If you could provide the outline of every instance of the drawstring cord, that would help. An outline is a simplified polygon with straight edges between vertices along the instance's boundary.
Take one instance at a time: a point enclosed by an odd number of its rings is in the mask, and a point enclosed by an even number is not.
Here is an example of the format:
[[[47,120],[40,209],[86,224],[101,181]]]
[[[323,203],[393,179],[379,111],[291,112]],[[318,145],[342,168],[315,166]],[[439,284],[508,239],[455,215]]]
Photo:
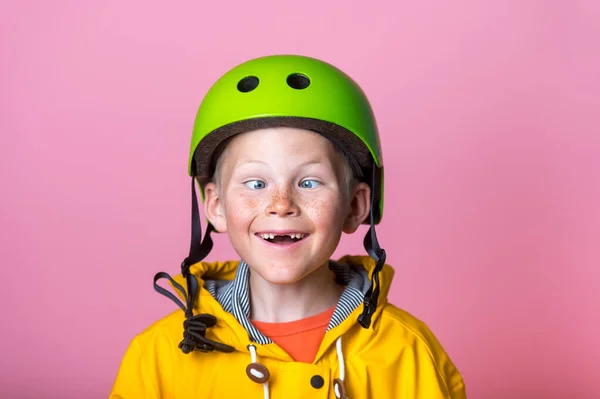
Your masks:
[[[342,382],[344,381],[345,373],[345,367],[343,354],[342,349],[342,338],[341,336],[337,339],[336,343],[336,347],[339,366],[340,371],[339,372],[339,378]]]
[[[346,392],[344,383],[345,375],[345,365],[343,353],[342,348],[342,337],[340,336],[336,341],[336,349],[339,367],[339,378],[335,379],[333,384],[334,388],[334,392],[337,399],[346,399]]]
[[[257,354],[255,345],[251,344],[248,347],[251,358],[251,362],[246,369],[246,373],[251,380],[257,383],[261,383],[263,386],[263,391],[264,399],[269,399],[269,385],[268,383],[270,376],[268,369],[262,364],[257,362]],[[344,384],[345,374],[345,365],[342,347],[342,337],[340,336],[336,341],[336,350],[339,367],[339,377],[334,380],[334,391],[336,399],[346,399],[346,392]]]
[[[252,363],[247,366],[246,371],[249,378],[253,381],[257,383],[262,383],[264,395],[264,399],[269,399],[269,390],[268,381],[270,377],[270,374],[267,368],[263,365],[257,362],[256,346],[250,344],[248,348],[250,352],[251,358]]]

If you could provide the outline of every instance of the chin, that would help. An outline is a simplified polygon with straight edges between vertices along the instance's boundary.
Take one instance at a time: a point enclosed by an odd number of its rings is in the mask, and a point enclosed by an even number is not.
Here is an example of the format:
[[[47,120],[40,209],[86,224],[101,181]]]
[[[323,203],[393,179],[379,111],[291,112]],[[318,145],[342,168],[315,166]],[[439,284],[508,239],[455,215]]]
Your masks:
[[[257,274],[264,280],[272,284],[282,285],[293,284],[297,283],[313,272],[314,270],[318,269],[318,266],[314,267],[306,266],[308,265],[293,264],[283,261],[272,262],[265,261],[267,262],[256,263],[262,265],[256,268],[250,264],[249,265],[251,271]]]
[[[288,268],[277,268],[265,270],[264,268],[258,269],[251,268],[255,272],[264,280],[272,284],[283,285],[293,284],[299,282],[304,278],[306,274],[299,271],[291,270]]]

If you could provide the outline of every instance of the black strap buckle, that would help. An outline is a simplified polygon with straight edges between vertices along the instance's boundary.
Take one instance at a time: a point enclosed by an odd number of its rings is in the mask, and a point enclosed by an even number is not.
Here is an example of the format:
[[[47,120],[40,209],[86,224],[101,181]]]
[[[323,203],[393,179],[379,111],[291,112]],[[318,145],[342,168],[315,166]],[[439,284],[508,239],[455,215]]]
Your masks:
[[[212,249],[213,243],[210,234],[215,228],[209,223],[203,240],[199,241],[202,235],[198,204],[195,188],[195,179],[193,175],[192,180],[192,231],[189,254],[181,264],[181,271],[187,285],[187,291],[168,274],[164,272],[157,273],[154,278],[154,289],[160,294],[165,296],[173,301],[184,311],[186,318],[184,322],[184,338],[178,346],[186,354],[196,350],[203,352],[209,352],[215,350],[223,352],[232,352],[235,348],[206,338],[207,329],[216,325],[217,320],[213,315],[205,314],[193,315],[194,306],[199,292],[199,287],[197,279],[190,271],[190,266],[204,259]],[[157,284],[157,281],[164,278],[168,279],[175,289],[181,293],[186,303],[181,302],[175,295]]]
[[[372,317],[376,310],[380,291],[380,287],[379,274],[385,264],[386,258],[386,253],[384,249],[380,247],[377,237],[375,227],[374,207],[375,195],[375,184],[377,184],[377,168],[375,164],[373,166],[373,172],[371,196],[370,217],[370,226],[369,230],[365,236],[363,243],[365,248],[369,254],[375,261],[375,267],[371,276],[371,284],[364,297],[363,304],[363,311],[358,318],[359,324],[365,329],[370,327]]]

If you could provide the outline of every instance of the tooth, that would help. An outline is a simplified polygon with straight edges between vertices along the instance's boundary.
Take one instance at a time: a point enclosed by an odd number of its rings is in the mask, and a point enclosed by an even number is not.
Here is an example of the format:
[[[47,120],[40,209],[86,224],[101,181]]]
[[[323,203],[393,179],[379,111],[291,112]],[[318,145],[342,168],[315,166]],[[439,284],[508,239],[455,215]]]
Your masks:
[[[304,234],[302,233],[298,233],[297,236],[300,240],[301,239],[304,237]]]
[[[301,235],[302,234],[299,233],[295,234],[295,238],[298,239],[302,238],[301,237]]]
[[[263,239],[269,239],[269,234],[262,234]]]
[[[269,238],[272,239],[274,239],[275,235],[274,237],[274,234],[269,234]]]

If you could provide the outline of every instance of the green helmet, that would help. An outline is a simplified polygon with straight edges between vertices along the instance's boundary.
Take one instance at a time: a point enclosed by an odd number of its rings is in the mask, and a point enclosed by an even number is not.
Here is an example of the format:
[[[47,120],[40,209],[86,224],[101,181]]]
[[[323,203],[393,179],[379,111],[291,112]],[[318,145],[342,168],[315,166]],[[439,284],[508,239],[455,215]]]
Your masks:
[[[240,133],[263,128],[287,126],[311,130],[328,138],[347,156],[356,177],[369,183],[373,191],[373,209],[375,224],[380,222],[383,209],[383,165],[379,135],[372,109],[363,91],[350,77],[332,65],[316,59],[297,55],[273,55],[254,59],[241,64],[227,72],[209,89],[198,110],[193,130],[188,167],[189,175],[195,176],[201,186],[211,179],[218,156],[228,139]]]

